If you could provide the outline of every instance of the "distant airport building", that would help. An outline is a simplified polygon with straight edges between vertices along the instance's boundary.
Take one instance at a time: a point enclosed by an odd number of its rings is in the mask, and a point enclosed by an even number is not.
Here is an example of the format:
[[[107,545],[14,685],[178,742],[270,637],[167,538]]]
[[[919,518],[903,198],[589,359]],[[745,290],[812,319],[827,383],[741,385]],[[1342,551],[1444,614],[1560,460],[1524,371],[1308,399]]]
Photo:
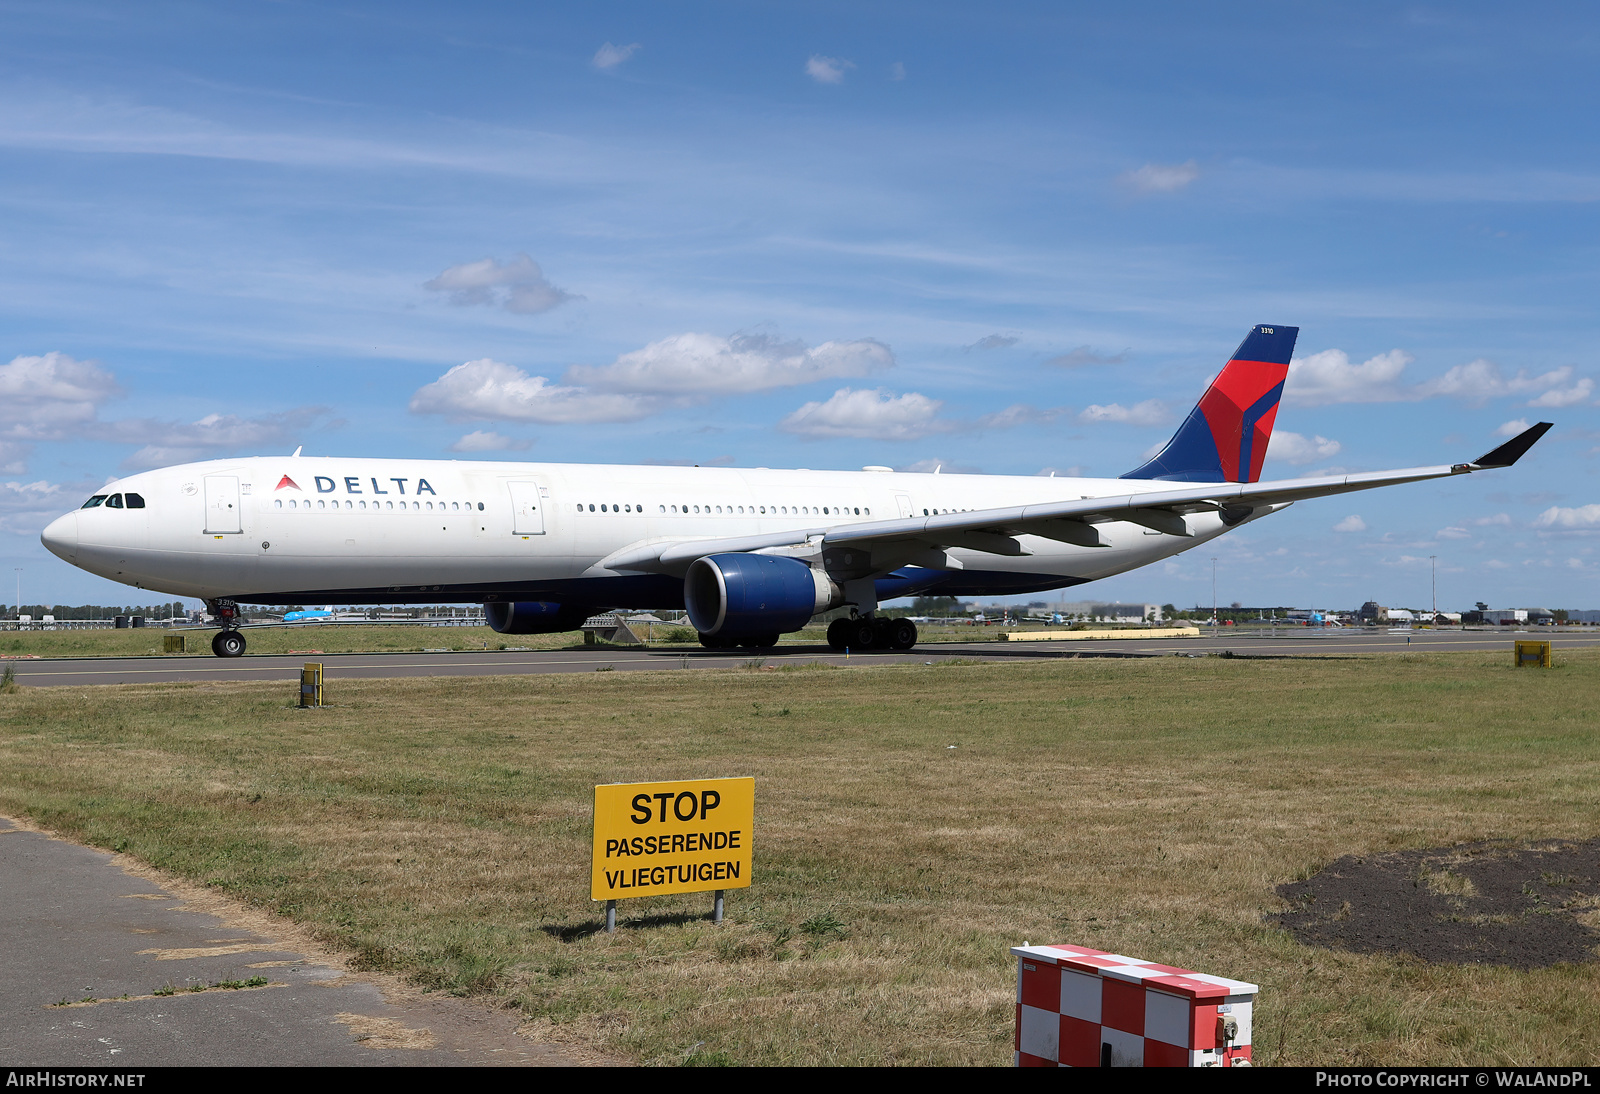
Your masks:
[[[1526,624],[1529,620],[1529,613],[1527,609],[1488,609],[1481,613],[1483,622],[1498,625],[1514,625],[1519,623]]]
[[[1130,623],[1148,621],[1162,622],[1164,618],[1161,606],[1152,604],[1113,602],[1059,602],[1048,606],[1049,610],[1060,615],[1065,619],[1080,618],[1092,622]]]

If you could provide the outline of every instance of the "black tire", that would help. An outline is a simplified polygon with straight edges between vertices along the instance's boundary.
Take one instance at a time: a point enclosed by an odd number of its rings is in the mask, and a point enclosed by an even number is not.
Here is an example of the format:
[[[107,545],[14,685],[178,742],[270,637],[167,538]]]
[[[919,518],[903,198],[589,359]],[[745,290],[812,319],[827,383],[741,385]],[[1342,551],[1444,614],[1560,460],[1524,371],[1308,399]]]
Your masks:
[[[243,635],[236,631],[224,630],[215,635],[212,641],[212,648],[215,655],[219,657],[230,658],[242,656],[245,652],[247,644]]]
[[[868,650],[874,648],[878,645],[878,629],[873,619],[859,618],[851,621],[846,633],[848,640],[847,644],[849,648],[857,650]]]
[[[700,644],[707,649],[719,649],[723,648],[724,640],[719,636],[709,634],[702,632],[698,635]]]
[[[831,649],[838,651],[844,651],[849,644],[849,637],[848,630],[852,621],[845,618],[839,618],[829,624],[827,631],[827,640]]]
[[[769,649],[777,645],[780,637],[777,633],[770,633],[757,636],[750,643],[753,648],[765,649]]]
[[[916,645],[918,634],[916,625],[908,619],[893,620],[889,628],[889,636],[888,647],[895,650],[910,650]]]

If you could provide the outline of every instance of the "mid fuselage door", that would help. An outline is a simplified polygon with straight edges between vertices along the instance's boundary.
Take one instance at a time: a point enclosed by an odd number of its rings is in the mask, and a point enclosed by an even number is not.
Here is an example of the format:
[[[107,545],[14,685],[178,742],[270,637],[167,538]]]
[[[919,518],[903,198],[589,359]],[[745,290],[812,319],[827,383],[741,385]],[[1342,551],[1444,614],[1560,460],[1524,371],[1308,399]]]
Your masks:
[[[241,521],[239,480],[236,476],[212,475],[204,477],[205,509],[205,532],[211,534],[241,533],[242,529]]]
[[[541,496],[538,482],[518,481],[508,483],[512,499],[514,518],[513,535],[542,535],[545,531],[543,512],[544,500]]]
[[[908,518],[913,515],[912,504],[909,496],[901,495],[896,495],[896,500],[901,518]]]

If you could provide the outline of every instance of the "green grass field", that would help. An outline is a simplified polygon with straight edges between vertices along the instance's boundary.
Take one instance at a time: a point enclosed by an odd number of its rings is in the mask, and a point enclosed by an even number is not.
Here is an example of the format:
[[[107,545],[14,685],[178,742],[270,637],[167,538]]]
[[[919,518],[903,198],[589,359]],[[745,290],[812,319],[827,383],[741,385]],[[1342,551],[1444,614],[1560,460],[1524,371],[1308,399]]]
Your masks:
[[[527,635],[501,635],[486,627],[340,624],[246,628],[249,655],[304,653],[379,653],[445,650],[460,652],[513,649],[558,649],[584,643],[582,631]],[[216,630],[115,629],[0,632],[0,658],[130,657],[135,656],[213,656],[209,645]],[[922,642],[994,641],[997,628],[928,624],[920,627]],[[656,624],[650,645],[698,648],[699,643],[691,627]],[[823,626],[813,626],[781,637],[784,644],[825,644],[826,632]],[[164,635],[185,635],[185,652],[164,655]]]
[[[1521,972],[1309,949],[1261,920],[1281,907],[1273,887],[1345,854],[1481,840],[1595,836],[1600,818],[1595,712],[1600,693],[1600,652],[1561,653],[1556,670],[1512,670],[1508,654],[1403,655],[1325,660],[1129,659],[851,669],[744,669],[330,683],[329,709],[299,712],[282,684],[26,689],[0,696],[0,809],[294,917],[367,966],[520,1009],[539,1035],[582,1041],[650,1063],[1009,1064],[1016,943],[1073,942],[1260,983],[1254,1044],[1259,1064],[1590,1064],[1600,1053],[1600,964]],[[598,933],[601,910],[587,899],[591,786],[603,782],[734,775],[756,777],[755,887],[729,893],[727,925],[711,926],[708,895],[623,902],[617,935]]]

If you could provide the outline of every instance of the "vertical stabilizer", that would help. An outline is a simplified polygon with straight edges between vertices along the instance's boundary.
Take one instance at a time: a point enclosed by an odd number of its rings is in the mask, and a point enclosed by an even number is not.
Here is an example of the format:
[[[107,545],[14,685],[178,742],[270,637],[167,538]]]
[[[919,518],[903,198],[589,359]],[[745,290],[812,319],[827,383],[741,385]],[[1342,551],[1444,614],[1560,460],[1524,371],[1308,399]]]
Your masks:
[[[1258,482],[1299,328],[1261,324],[1253,328],[1173,437],[1153,459],[1120,477],[1197,482]]]

